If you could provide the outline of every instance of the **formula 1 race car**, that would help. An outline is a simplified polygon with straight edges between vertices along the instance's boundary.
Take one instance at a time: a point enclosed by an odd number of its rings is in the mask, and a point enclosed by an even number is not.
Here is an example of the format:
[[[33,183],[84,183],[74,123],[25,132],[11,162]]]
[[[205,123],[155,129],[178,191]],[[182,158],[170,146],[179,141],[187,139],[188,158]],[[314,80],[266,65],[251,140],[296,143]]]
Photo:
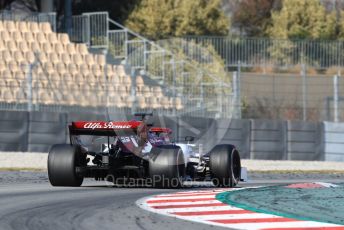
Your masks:
[[[189,143],[194,139],[189,136],[185,138],[186,143],[175,143],[171,141],[172,130],[168,128],[154,127],[146,122],[149,114],[135,114],[141,116],[142,120],[108,122],[102,121],[82,121],[72,122],[69,126],[70,144],[58,144],[51,147],[48,158],[48,174],[50,183],[54,186],[80,186],[86,177],[109,181],[116,184],[125,184],[129,181],[142,181],[154,187],[167,188],[181,187],[184,181],[211,181],[217,186],[234,187],[241,178],[241,165],[239,152],[233,145],[225,144],[215,146],[210,152],[202,154],[194,150],[195,146]]]

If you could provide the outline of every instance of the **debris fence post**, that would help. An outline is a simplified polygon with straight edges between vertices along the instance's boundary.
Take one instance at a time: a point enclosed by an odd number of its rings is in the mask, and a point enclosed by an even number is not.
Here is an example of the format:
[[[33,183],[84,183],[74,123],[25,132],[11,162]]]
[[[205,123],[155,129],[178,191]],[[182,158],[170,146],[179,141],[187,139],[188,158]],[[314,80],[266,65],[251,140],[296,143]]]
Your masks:
[[[307,119],[307,81],[306,76],[307,78],[306,69],[306,65],[304,64],[302,64],[301,74],[302,78],[302,99],[303,115],[303,120],[306,121]]]
[[[338,112],[338,99],[339,101],[338,94],[338,85],[339,81],[338,83],[339,78],[338,75],[334,75],[333,78],[333,110],[334,110],[333,112],[334,116],[333,118],[334,122],[338,122],[339,121],[338,116],[339,115]]]

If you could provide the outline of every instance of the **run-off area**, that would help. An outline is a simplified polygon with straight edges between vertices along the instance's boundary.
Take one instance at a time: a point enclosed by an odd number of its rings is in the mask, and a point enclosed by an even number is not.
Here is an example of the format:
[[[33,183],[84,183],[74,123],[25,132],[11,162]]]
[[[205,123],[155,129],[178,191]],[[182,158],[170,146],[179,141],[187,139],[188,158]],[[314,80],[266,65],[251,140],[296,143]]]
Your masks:
[[[250,188],[242,190],[223,193],[217,195],[217,199],[225,203],[248,210],[256,212],[276,215],[294,219],[316,221],[338,224],[344,225],[344,184],[339,184],[321,183],[303,183],[287,185],[283,185],[255,188]]]

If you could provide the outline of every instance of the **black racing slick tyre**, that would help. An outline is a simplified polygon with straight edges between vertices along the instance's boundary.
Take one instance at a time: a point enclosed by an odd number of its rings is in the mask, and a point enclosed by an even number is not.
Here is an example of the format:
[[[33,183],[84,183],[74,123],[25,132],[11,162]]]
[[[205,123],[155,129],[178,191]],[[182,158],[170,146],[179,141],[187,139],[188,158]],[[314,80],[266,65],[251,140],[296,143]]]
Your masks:
[[[60,144],[52,146],[49,152],[48,159],[48,175],[51,185],[56,186],[68,186],[77,187],[81,185],[83,181],[83,175],[78,174],[76,171],[76,166],[84,166],[86,163],[86,156],[80,152],[80,147],[66,144]]]
[[[165,146],[161,147],[153,147],[150,154],[149,167],[149,172],[151,180],[152,187],[163,188],[178,188],[182,186],[184,175],[185,177],[185,162],[183,153],[181,148],[177,146]]]
[[[211,170],[214,185],[220,187],[235,187],[240,180],[241,175],[241,165],[240,156],[238,150],[232,145],[216,145],[212,150],[209,155],[210,159],[210,172]]]

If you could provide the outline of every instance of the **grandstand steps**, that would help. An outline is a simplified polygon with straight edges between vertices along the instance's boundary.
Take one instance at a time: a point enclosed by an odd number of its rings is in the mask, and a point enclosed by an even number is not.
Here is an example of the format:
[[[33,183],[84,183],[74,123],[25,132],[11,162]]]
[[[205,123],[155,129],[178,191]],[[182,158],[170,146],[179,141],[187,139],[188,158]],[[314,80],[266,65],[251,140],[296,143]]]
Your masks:
[[[108,53],[106,56],[106,60],[108,64],[117,65],[123,64],[123,59],[116,58],[112,55]],[[90,53],[95,54],[103,54],[104,49],[99,48],[95,48],[89,47],[88,49]]]

